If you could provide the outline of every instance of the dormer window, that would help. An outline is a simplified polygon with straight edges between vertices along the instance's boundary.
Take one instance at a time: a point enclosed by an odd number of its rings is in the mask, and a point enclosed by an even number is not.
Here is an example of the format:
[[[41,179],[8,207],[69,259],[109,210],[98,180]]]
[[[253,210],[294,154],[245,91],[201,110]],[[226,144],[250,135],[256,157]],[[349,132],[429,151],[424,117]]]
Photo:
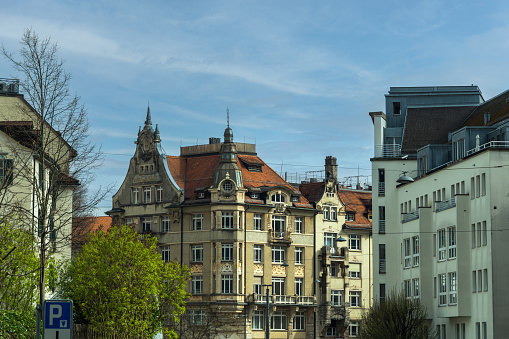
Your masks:
[[[299,202],[300,200],[298,196],[292,196],[291,199],[292,202]]]
[[[272,194],[271,201],[274,203],[284,203],[285,201],[285,196],[279,193],[277,193],[273,195]]]
[[[233,188],[233,185],[231,181],[225,181],[222,186],[223,191],[227,192],[231,192]]]
[[[256,193],[252,193],[251,196],[252,199],[258,199],[259,197],[260,196]]]
[[[261,166],[253,165],[249,165],[248,167],[248,171],[255,172],[262,172]]]
[[[198,193],[198,198],[201,199],[205,198],[205,193]]]
[[[355,221],[355,212],[346,212],[345,220],[348,221]]]

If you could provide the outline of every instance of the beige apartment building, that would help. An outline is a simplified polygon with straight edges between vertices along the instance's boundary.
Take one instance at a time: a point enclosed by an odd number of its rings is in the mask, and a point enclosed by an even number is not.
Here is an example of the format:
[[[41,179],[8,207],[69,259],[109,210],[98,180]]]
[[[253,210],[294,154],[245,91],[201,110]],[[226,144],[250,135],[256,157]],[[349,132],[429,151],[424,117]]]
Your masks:
[[[265,338],[268,318],[270,338],[313,338],[317,315],[315,255],[315,216],[318,212],[300,192],[284,180],[256,155],[255,144],[234,143],[232,128],[225,128],[223,143],[217,138],[210,138],[209,144],[181,148],[180,156],[165,156],[161,150],[158,126],[153,130],[149,109],[144,126],[137,135],[136,150],[123,183],[113,198],[113,207],[108,213],[113,219],[114,224],[124,223],[134,225],[140,233],[157,235],[163,261],[177,260],[191,269],[191,277],[188,287],[190,295],[182,322],[178,329],[181,338]],[[267,313],[267,288],[269,292],[269,312]]]

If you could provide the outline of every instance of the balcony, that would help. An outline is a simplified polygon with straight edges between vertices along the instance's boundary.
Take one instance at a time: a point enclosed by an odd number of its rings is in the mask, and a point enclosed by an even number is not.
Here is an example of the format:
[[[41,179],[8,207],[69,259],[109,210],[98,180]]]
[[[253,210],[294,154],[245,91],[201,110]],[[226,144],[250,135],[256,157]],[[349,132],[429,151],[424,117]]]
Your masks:
[[[385,234],[386,230],[386,225],[385,220],[379,220],[379,234]]]
[[[379,259],[379,273],[384,274],[386,273],[386,259]]]
[[[478,152],[487,148],[509,148],[509,141],[491,141],[489,142],[484,144],[476,147],[468,151],[467,152],[467,156]]]
[[[403,213],[402,222],[403,223],[409,222],[410,221],[415,220],[419,218],[419,212],[420,211],[416,210],[408,213]]]
[[[401,145],[397,144],[391,144],[389,145],[375,145],[375,153],[374,157],[377,158],[390,158],[401,157]]]
[[[278,231],[271,231],[270,234],[270,240],[271,242],[280,243],[290,243],[291,241],[290,232]]]
[[[269,295],[269,304],[286,305],[316,305],[316,297],[314,296],[285,295]],[[267,304],[267,298],[266,294],[253,294],[252,300],[258,304]]]
[[[450,199],[438,202],[435,202],[436,209],[434,210],[437,212],[444,211],[444,210],[456,207],[456,205],[455,198],[453,197]]]

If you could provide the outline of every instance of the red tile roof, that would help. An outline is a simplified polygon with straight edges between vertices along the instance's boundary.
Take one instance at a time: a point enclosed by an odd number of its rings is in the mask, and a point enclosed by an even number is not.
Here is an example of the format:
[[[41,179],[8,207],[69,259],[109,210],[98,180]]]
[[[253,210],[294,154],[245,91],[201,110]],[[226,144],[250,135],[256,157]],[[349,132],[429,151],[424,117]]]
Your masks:
[[[309,183],[304,183],[299,186],[299,188],[302,193],[309,201],[313,203],[317,203],[322,197],[325,185],[325,182],[311,182]]]
[[[353,190],[342,188],[339,191],[339,196],[342,202],[345,204],[346,212],[355,212],[355,221],[346,221],[345,223],[347,227],[357,228],[372,229],[372,222],[368,218],[368,214],[370,214],[372,210],[372,193],[368,191]]]
[[[80,249],[84,244],[89,234],[101,229],[105,231],[112,227],[112,218],[108,216],[103,216],[99,217],[83,217],[73,218],[72,225],[72,250],[74,253]]]
[[[207,189],[214,184],[214,173],[219,164],[219,154],[212,155],[190,156],[189,157],[179,156],[167,156],[167,161],[172,177],[181,189],[185,189],[185,199],[191,202],[198,200],[196,191],[200,189]],[[242,172],[243,186],[249,190],[253,190],[264,187],[274,187],[278,186],[285,187],[293,192],[297,195],[301,193],[287,182],[262,160],[258,156],[250,155],[238,155],[237,159],[237,163]],[[293,205],[302,204],[297,207],[302,207],[311,208],[308,200],[301,196],[299,202]],[[254,164],[261,166],[261,172],[253,171],[249,171],[247,166]],[[257,201],[246,198],[246,202],[253,203],[259,203]]]

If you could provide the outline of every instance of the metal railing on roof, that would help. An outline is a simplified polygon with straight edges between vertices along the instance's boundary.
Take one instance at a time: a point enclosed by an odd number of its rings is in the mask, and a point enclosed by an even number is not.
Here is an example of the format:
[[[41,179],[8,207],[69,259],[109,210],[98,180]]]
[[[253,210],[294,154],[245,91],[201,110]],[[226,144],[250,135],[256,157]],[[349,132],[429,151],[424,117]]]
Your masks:
[[[468,156],[475,153],[487,148],[509,148],[509,141],[491,141],[489,142],[479,146],[477,146],[467,152],[467,156]]]
[[[375,158],[387,158],[400,157],[401,155],[401,145],[397,144],[392,144],[388,145],[375,145],[375,155],[374,153]]]

